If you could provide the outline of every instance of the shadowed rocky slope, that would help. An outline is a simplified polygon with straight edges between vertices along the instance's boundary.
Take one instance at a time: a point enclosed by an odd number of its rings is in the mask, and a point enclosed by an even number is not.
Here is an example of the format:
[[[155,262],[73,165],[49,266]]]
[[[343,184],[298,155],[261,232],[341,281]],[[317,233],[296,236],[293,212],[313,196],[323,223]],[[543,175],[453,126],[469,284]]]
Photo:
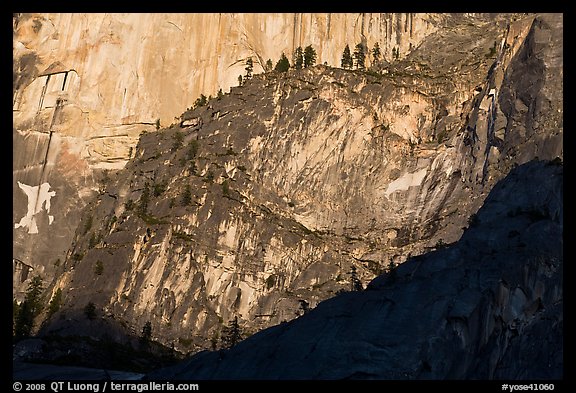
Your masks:
[[[293,321],[268,329],[249,338],[227,351],[203,352],[174,367],[151,373],[148,378],[185,379],[504,379],[562,379],[563,372],[563,166],[557,163],[534,161],[518,167],[495,186],[469,228],[458,242],[445,248],[409,260],[394,271],[374,279],[365,291],[345,293],[321,303],[309,313]]]

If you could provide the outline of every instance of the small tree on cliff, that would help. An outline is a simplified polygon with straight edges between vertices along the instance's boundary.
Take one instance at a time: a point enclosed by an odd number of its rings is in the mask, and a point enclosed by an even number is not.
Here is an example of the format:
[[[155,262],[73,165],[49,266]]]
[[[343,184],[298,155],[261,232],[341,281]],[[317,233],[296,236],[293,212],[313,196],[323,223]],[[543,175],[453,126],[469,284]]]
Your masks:
[[[242,340],[242,332],[240,327],[238,323],[238,318],[234,316],[234,319],[230,322],[228,326],[223,328],[221,340],[222,348],[226,349],[230,349]]]
[[[246,72],[245,79],[249,79],[252,77],[253,69],[253,61],[251,57],[249,57],[246,61],[246,66],[245,68]]]
[[[317,57],[316,51],[314,49],[311,45],[308,45],[304,50],[304,54],[303,58],[304,62],[304,68],[312,66],[316,63]]]
[[[390,260],[390,261],[387,268],[390,280],[395,281],[397,277],[397,272],[396,270],[397,266],[393,260]]]
[[[84,313],[86,317],[90,320],[92,320],[96,319],[97,314],[96,311],[96,306],[93,302],[89,302],[84,308]]]
[[[303,54],[303,50],[301,46],[300,46],[298,47],[297,47],[293,55],[293,64],[294,68],[298,70],[303,68],[304,60]]]
[[[192,195],[191,188],[189,184],[186,184],[181,198],[181,205],[183,206],[187,206],[191,204],[192,200]]]
[[[361,291],[364,289],[362,284],[358,276],[357,270],[355,266],[352,266],[350,273],[351,283],[351,290],[354,291]]]
[[[104,268],[103,263],[101,260],[97,260],[97,261],[94,267],[94,274],[98,276],[102,275],[104,271]]]
[[[281,72],[285,72],[289,70],[290,66],[289,60],[288,59],[284,53],[282,53],[280,58],[275,67],[275,71]]]
[[[303,315],[307,314],[310,310],[310,306],[308,302],[306,300],[300,299],[299,302],[300,304],[298,312],[297,311],[296,315]]]
[[[142,215],[148,214],[147,213],[148,205],[150,197],[150,189],[149,184],[147,181],[145,184],[137,206],[137,214]],[[178,131],[175,135],[181,135]]]
[[[362,43],[358,43],[355,48],[354,55],[355,65],[357,69],[365,69],[365,56],[366,58],[364,45]]]
[[[381,52],[378,41],[376,42],[372,50],[373,62],[375,63],[379,61],[381,56]]]
[[[14,326],[14,337],[16,341],[30,336],[33,330],[35,318],[39,315],[43,308],[41,296],[43,290],[42,286],[44,282],[40,276],[33,277],[28,286],[24,301],[19,305]]]
[[[343,52],[341,62],[341,67],[345,69],[347,69],[345,68],[351,69],[353,65],[353,60],[351,54],[350,49],[348,45],[346,45]]]
[[[201,94],[200,97],[197,98],[193,104],[193,108],[191,109],[195,109],[200,107],[206,105],[208,101],[206,96],[203,94]]]
[[[150,321],[147,321],[144,325],[142,329],[142,332],[139,339],[141,345],[146,346],[150,343],[152,336],[152,325]]]

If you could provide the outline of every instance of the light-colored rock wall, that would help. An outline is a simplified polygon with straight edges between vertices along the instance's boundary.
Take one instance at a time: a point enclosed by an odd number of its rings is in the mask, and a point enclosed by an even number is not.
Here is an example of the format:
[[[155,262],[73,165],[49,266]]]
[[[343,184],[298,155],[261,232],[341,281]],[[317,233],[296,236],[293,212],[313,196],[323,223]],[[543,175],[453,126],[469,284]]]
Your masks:
[[[133,154],[140,133],[171,124],[202,94],[215,95],[220,88],[225,92],[238,83],[238,75],[245,75],[245,62],[248,57],[254,58],[254,73],[261,73],[267,58],[275,64],[283,51],[290,59],[296,47],[311,44],[316,49],[319,62],[338,67],[344,46],[348,44],[353,52],[356,43],[365,42],[370,49],[378,41],[384,58],[391,59],[392,48],[398,48],[401,58],[427,35],[436,30],[435,23],[446,16],[425,14],[211,14],[207,13],[191,14],[15,14],[13,21],[13,66],[14,174],[13,187],[14,215],[14,255],[49,280],[53,273],[53,265],[59,259],[63,260],[86,200],[95,194],[102,171],[121,169]],[[53,188],[51,218],[43,219],[43,211],[34,219],[38,226],[31,232],[17,223],[28,214],[27,199],[17,182],[36,188],[47,181]]]
[[[16,127],[22,121],[35,117],[38,110],[53,107],[57,96],[65,97],[68,105],[77,105],[89,118],[82,127],[64,128],[59,131],[89,138],[98,135],[109,135],[122,126],[137,123],[155,123],[158,118],[163,126],[173,122],[201,93],[215,95],[219,87],[226,91],[237,82],[238,75],[245,75],[245,60],[251,56],[255,61],[254,73],[262,72],[267,58],[275,64],[283,51],[290,59],[295,48],[312,44],[318,55],[318,62],[339,67],[343,48],[347,43],[353,51],[355,44],[364,41],[370,49],[379,41],[384,57],[390,58],[392,48],[399,48],[401,57],[434,30],[434,16],[423,14],[280,14],[49,14],[22,16],[15,28],[14,53],[16,59],[32,52],[37,56],[37,77],[16,91],[14,101]],[[41,98],[45,86],[45,99]]]

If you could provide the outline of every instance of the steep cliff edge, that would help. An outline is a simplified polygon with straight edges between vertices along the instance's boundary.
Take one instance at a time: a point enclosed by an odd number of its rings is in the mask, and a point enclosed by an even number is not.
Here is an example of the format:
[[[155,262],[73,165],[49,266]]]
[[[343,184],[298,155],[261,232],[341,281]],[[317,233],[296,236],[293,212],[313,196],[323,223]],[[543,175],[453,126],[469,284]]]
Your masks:
[[[477,219],[456,244],[409,260],[390,274],[383,275],[371,282],[366,291],[345,293],[321,303],[307,314],[293,321],[268,329],[249,338],[227,351],[203,352],[176,366],[148,374],[150,379],[426,379],[563,379],[563,166],[557,163],[532,161],[517,168],[495,186],[477,215]]]
[[[387,269],[391,261],[397,263],[458,240],[494,183],[505,176],[511,168],[537,157],[551,160],[563,156],[562,131],[562,15],[531,15],[518,20],[454,17],[403,60],[364,72],[338,69],[321,65],[307,69],[257,75],[241,87],[200,107],[183,113],[180,124],[141,136],[133,157],[123,170],[109,177],[97,198],[86,207],[67,256],[56,269],[58,277],[50,291],[61,288],[65,297],[60,316],[54,316],[44,331],[62,334],[97,333],[81,312],[90,301],[97,306],[98,317],[117,322],[138,333],[146,321],[152,324],[153,338],[186,353],[216,346],[223,327],[236,316],[247,334],[301,315],[301,300],[312,306],[350,287],[350,267],[355,266],[363,284]]]

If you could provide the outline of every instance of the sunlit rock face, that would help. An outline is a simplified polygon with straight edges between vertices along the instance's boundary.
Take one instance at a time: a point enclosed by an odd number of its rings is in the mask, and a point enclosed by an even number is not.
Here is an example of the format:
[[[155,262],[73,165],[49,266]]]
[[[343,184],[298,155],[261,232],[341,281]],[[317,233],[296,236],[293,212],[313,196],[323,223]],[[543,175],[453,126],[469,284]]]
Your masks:
[[[285,73],[270,72],[256,75],[240,87],[195,109],[186,110],[172,126],[142,134],[125,167],[99,183],[98,196],[88,203],[97,162],[82,158],[83,143],[54,131],[49,133],[16,132],[15,148],[30,149],[38,168],[22,170],[29,178],[15,180],[15,225],[29,214],[25,193],[17,186],[16,181],[33,187],[49,182],[51,207],[34,213],[38,234],[28,234],[29,227],[15,227],[15,249],[27,250],[25,241],[34,235],[49,245],[63,247],[60,264],[43,267],[57,278],[49,290],[61,288],[64,294],[62,317],[54,317],[46,329],[62,333],[79,334],[90,321],[83,319],[81,309],[90,302],[97,304],[99,316],[112,319],[138,334],[145,322],[151,321],[154,339],[187,353],[219,345],[222,328],[237,316],[246,334],[295,318],[303,313],[301,300],[313,308],[321,301],[351,288],[351,266],[355,266],[363,286],[393,264],[457,241],[496,182],[514,167],[536,158],[562,158],[562,15],[421,15],[422,20],[435,20],[434,29],[405,57],[384,62],[365,73],[322,65]],[[61,235],[58,211],[75,222],[67,227],[69,243],[50,240]],[[24,140],[32,138],[55,147],[47,149],[53,160],[42,158],[42,148],[34,150]],[[61,184],[49,177],[63,172]]]
[[[20,298],[30,272],[52,279],[58,264],[62,263],[79,219],[80,211],[99,189],[104,170],[118,171],[133,155],[140,133],[172,124],[202,94],[215,96],[219,88],[228,93],[230,87],[238,85],[238,75],[245,75],[246,60],[250,57],[254,60],[254,73],[262,73],[268,58],[275,64],[283,51],[289,58],[298,46],[314,45],[318,63],[339,66],[342,52],[347,43],[353,52],[356,43],[363,42],[371,47],[378,41],[383,58],[392,59],[392,51],[402,59],[447,17],[434,14],[255,14],[151,14],[67,13],[63,14],[14,14],[13,21],[13,175],[14,225],[24,216],[34,215],[35,229],[22,224],[14,227],[14,294]],[[51,222],[43,213],[28,209],[28,199],[17,182],[34,188],[49,182],[54,193]]]

